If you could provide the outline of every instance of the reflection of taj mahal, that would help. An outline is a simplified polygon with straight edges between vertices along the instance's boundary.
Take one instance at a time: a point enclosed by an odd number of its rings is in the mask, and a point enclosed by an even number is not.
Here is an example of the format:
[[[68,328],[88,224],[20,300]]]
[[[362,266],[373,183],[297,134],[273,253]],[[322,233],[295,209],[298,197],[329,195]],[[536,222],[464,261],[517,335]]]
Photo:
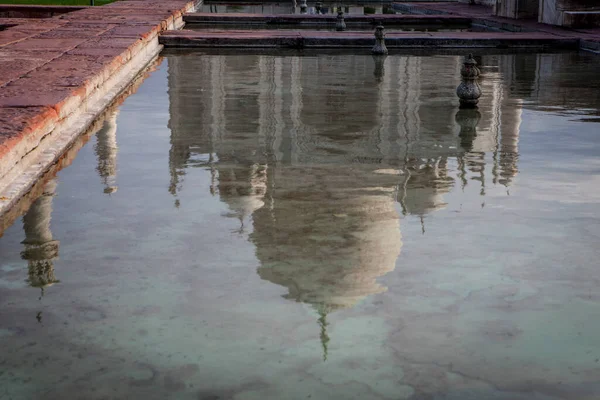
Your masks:
[[[520,119],[520,107],[502,107],[507,98],[498,78],[482,84],[483,90],[493,95],[484,99],[478,115],[456,117],[455,92],[459,77],[460,58],[444,57],[423,62],[417,57],[389,57],[383,61],[369,56],[338,57],[196,56],[169,58],[169,79],[171,146],[169,164],[171,175],[170,192],[176,197],[185,187],[186,169],[197,167],[210,169],[213,179],[211,189],[242,222],[251,216],[253,230],[250,236],[261,264],[257,271],[261,278],[288,288],[286,298],[312,305],[320,313],[321,337],[326,355],[328,337],[325,330],[327,313],[354,305],[367,296],[385,291],[376,279],[395,269],[402,244],[399,213],[422,215],[445,206],[444,195],[455,185],[447,165],[455,159],[462,171],[462,179],[477,179],[485,167],[485,152],[494,154],[492,171],[498,182],[509,185],[516,172],[516,149]],[[433,92],[420,77],[437,74],[439,80],[433,95],[423,96],[422,91]]]

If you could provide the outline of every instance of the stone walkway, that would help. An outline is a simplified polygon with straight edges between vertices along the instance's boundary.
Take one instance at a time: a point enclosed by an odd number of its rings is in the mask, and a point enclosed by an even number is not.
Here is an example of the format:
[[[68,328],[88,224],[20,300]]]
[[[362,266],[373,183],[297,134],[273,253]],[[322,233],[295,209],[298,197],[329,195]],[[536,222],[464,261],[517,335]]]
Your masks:
[[[156,37],[163,30],[181,27],[183,12],[193,10],[193,2],[186,0],[124,0],[100,7],[89,7],[50,18],[0,18],[0,46],[0,217],[28,188],[24,181],[10,187],[22,175],[33,174],[26,180],[30,181],[39,173],[31,165],[42,161],[32,159],[27,163],[23,162],[25,156],[33,152],[50,134],[75,122],[92,121],[94,116],[88,114],[101,112],[102,104],[109,102],[118,94],[110,92],[122,87],[122,80],[143,69],[152,54],[161,51]],[[64,150],[51,146],[43,150],[57,159]],[[1,11],[10,6],[0,6],[0,15],[7,15]]]

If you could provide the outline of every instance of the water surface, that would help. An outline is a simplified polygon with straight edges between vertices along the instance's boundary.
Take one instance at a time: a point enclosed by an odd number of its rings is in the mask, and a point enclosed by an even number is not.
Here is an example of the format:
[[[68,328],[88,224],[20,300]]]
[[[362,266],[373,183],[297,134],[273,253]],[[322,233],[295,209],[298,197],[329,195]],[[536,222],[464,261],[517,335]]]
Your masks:
[[[596,56],[588,54],[509,54],[481,56],[483,94],[478,110],[459,110],[456,95],[461,57],[392,55],[386,58],[338,54],[196,54],[168,55],[134,94],[107,115],[99,132],[81,148],[71,165],[41,184],[40,197],[0,237],[0,399],[126,398],[168,399],[597,399],[600,395],[599,213],[600,209],[600,83]]]

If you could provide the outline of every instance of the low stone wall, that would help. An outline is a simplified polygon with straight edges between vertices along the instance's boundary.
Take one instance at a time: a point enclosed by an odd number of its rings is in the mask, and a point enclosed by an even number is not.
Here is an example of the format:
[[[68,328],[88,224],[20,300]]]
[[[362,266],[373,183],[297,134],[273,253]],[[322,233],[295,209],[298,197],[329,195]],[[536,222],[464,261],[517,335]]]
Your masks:
[[[124,0],[100,7],[91,7],[52,18],[40,19],[0,19],[0,24],[17,24],[0,32],[0,215],[4,214],[32,185],[51,166],[102,111],[157,55],[162,48],[158,42],[158,34],[164,30],[180,28],[183,24],[182,13],[194,10],[194,2],[183,0]]]

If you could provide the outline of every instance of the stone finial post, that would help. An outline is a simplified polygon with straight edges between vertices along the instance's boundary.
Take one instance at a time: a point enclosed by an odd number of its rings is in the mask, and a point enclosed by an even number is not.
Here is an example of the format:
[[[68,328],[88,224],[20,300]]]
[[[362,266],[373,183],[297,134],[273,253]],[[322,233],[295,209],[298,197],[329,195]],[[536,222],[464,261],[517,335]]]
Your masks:
[[[320,2],[316,2],[315,7],[316,12],[317,14],[321,14],[322,7],[322,3]]]
[[[455,116],[455,120],[460,128],[459,137],[461,146],[465,151],[470,152],[473,147],[473,142],[477,135],[477,126],[481,118],[481,115],[477,109],[473,108],[460,108]]]
[[[301,0],[300,6],[300,10],[301,14],[306,14],[307,12],[307,8],[308,8],[307,4],[307,0]]]
[[[469,54],[465,59],[460,72],[463,80],[457,88],[456,93],[460,100],[460,108],[473,108],[477,107],[478,100],[481,95],[481,90],[477,82],[480,72],[477,67],[477,63],[474,59],[472,54]]]
[[[344,18],[344,13],[342,7],[339,7],[337,11],[336,30],[337,31],[345,31],[346,29],[346,24]]]
[[[378,25],[375,29],[374,35],[376,40],[375,44],[371,51],[375,55],[384,55],[389,53],[385,44],[385,34],[383,25]]]

